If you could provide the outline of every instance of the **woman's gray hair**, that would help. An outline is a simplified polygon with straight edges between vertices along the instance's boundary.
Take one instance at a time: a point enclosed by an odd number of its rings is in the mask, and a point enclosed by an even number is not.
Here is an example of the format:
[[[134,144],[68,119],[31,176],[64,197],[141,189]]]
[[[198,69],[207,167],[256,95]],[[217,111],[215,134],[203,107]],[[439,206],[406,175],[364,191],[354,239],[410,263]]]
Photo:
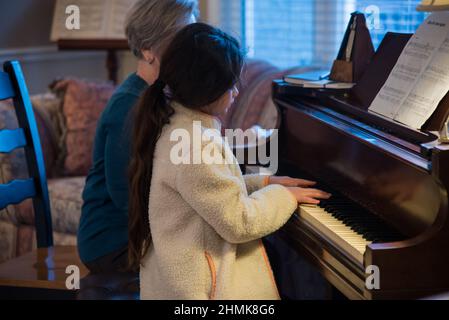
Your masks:
[[[180,28],[187,24],[193,15],[197,16],[198,12],[197,5],[197,0],[138,0],[130,10],[127,16],[125,24],[125,31],[130,48],[136,57],[142,58],[142,50],[147,50],[151,49],[157,51],[166,46],[168,42]]]

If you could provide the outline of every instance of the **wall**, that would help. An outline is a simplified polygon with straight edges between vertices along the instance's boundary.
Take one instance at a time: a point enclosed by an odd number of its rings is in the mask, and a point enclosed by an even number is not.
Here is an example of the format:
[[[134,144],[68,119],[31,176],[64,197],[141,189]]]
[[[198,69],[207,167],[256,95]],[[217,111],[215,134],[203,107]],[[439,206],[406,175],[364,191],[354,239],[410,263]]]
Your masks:
[[[54,0],[28,0],[4,1],[0,1],[0,23],[1,27],[0,38],[0,48],[13,48],[35,46],[43,46],[50,45],[49,37],[51,24],[52,15],[54,4]]]
[[[32,94],[46,91],[49,83],[59,76],[73,76],[104,81],[107,77],[105,66],[105,52],[92,52],[58,51],[55,45],[49,41],[54,5],[56,0],[22,0],[10,1],[0,0],[0,63],[15,59],[21,62],[30,93]]]
[[[107,76],[105,52],[89,51],[82,52],[76,51],[58,51],[56,45],[49,40],[55,0],[22,0],[10,1],[0,0],[0,63],[9,60],[17,60],[21,62],[30,93],[34,94],[46,91],[49,84],[56,78],[67,76],[78,77],[95,80],[106,80]],[[119,69],[118,76],[119,82],[136,69],[136,58],[129,52],[122,51],[118,54],[119,60]],[[221,0],[199,0],[199,4],[202,21],[213,23],[217,6],[210,5]]]

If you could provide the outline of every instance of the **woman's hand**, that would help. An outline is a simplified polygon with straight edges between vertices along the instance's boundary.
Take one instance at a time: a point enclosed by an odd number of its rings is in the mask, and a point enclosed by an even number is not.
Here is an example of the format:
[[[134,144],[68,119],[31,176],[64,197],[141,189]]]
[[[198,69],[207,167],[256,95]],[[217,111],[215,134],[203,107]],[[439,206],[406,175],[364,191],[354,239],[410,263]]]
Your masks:
[[[268,184],[277,184],[282,185],[286,187],[300,187],[305,188],[310,187],[316,184],[316,183],[317,182],[303,179],[292,178],[287,176],[270,176],[268,182]]]
[[[306,188],[296,187],[287,187],[287,188],[295,197],[299,204],[313,204],[315,205],[320,203],[321,202],[317,199],[326,199],[330,198],[331,194],[328,193],[317,189]]]

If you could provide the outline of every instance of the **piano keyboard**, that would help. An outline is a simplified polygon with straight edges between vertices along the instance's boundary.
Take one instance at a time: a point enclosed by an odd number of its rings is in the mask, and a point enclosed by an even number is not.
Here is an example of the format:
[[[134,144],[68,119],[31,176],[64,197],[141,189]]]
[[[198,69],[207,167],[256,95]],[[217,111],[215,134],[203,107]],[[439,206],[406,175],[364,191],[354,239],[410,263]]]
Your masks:
[[[367,244],[373,243],[390,242],[398,240],[402,238],[397,232],[389,227],[379,218],[375,215],[339,196],[335,195],[327,200],[322,200],[318,206],[308,205],[300,205],[298,212],[298,218],[303,221],[315,231],[329,241],[333,246],[337,247],[362,265]]]

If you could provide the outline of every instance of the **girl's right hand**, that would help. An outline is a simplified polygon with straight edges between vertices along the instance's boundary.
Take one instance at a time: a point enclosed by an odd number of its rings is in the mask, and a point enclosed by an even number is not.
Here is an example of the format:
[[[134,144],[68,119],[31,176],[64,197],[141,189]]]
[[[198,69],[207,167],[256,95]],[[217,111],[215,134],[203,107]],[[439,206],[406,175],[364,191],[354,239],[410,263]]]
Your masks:
[[[291,187],[287,187],[288,190],[294,195],[297,200],[299,204],[319,204],[320,201],[317,199],[329,199],[331,195],[331,194],[328,193],[320,190],[311,188]]]

